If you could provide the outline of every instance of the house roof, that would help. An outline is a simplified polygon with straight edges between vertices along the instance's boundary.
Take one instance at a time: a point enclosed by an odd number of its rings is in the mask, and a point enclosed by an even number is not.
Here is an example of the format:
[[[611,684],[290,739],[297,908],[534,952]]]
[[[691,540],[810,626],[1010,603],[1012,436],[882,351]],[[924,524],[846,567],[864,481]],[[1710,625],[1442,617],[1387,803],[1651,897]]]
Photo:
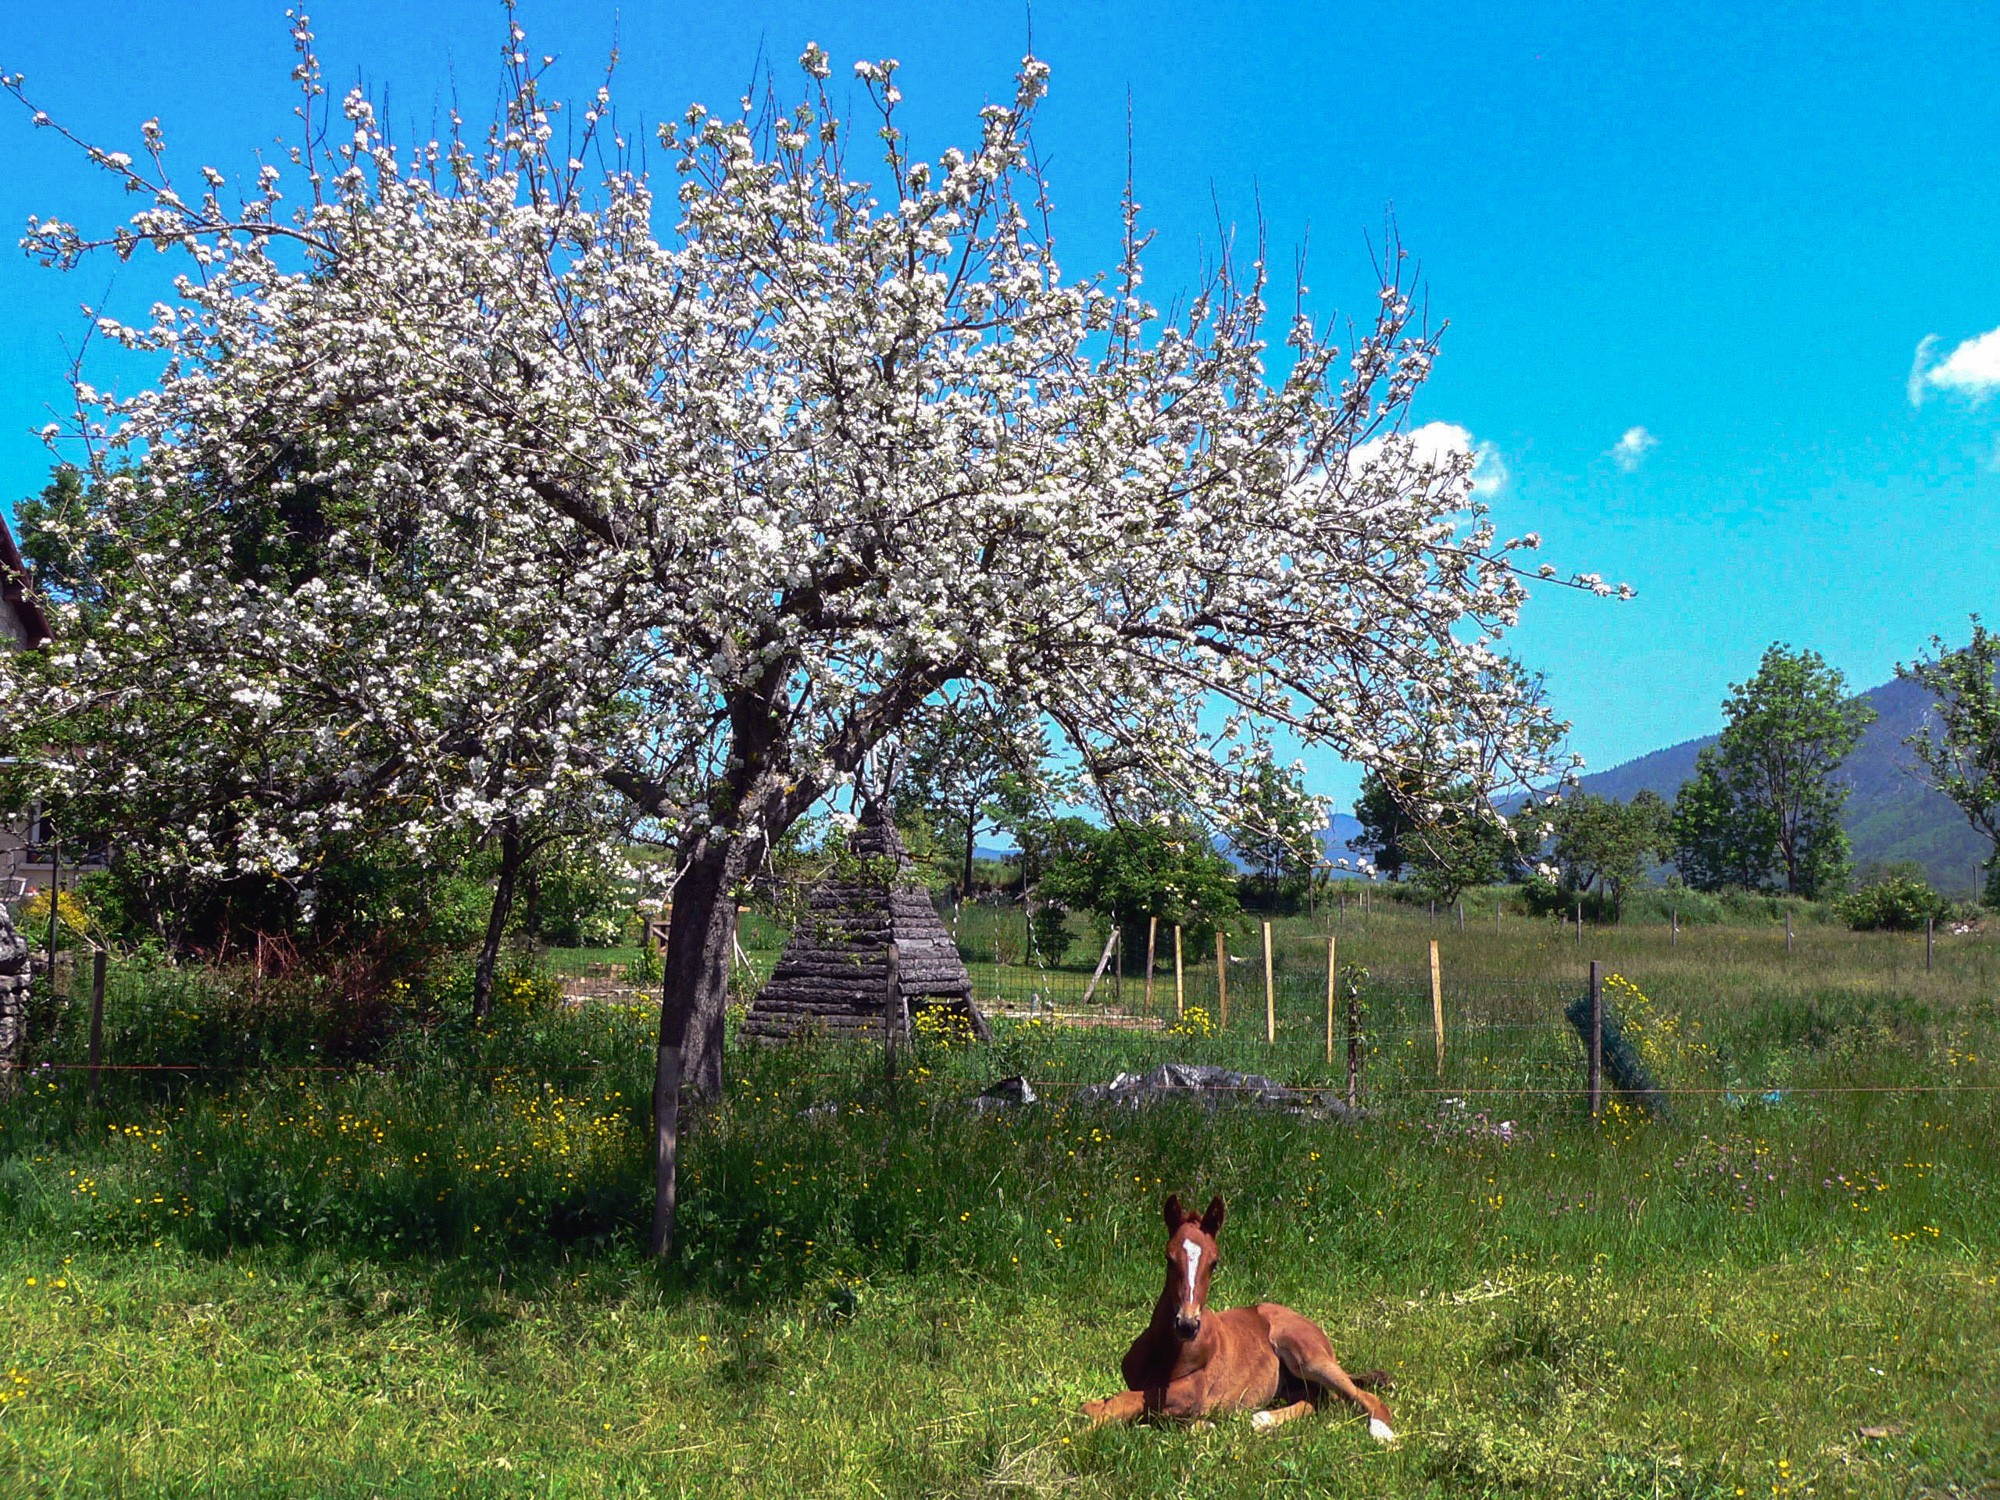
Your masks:
[[[4,517],[0,514],[0,606],[11,613],[26,641],[35,644],[51,640],[52,632],[48,618],[40,602],[29,585],[27,568]]]

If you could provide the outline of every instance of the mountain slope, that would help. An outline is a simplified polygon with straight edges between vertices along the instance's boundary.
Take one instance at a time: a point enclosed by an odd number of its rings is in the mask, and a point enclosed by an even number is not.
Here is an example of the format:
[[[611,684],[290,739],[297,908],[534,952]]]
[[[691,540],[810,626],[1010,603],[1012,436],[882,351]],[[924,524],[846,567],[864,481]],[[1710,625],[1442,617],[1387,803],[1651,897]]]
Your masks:
[[[1839,771],[1852,788],[1843,819],[1852,841],[1857,866],[1888,860],[1914,860],[1924,867],[1932,883],[1947,894],[1968,895],[1977,880],[1976,866],[1991,851],[1951,800],[1914,779],[1915,759],[1904,741],[1922,725],[1931,703],[1918,684],[1896,678],[1861,695],[1879,715]],[[1672,800],[1682,783],[1692,777],[1698,752],[1717,741],[1711,736],[1681,742],[1580,779],[1584,790],[1623,802],[1643,788]]]

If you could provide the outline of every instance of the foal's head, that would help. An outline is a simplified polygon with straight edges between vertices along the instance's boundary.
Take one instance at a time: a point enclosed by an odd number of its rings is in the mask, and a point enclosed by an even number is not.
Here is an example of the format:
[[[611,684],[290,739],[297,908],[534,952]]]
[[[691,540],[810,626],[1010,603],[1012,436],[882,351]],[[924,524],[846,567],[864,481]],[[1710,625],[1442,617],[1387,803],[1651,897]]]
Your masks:
[[[1163,1216],[1168,1230],[1166,1296],[1173,1302],[1175,1331],[1182,1340],[1191,1341],[1199,1335],[1212,1275],[1221,1262],[1216,1237],[1225,1218],[1224,1200],[1217,1194],[1200,1216],[1184,1211],[1176,1194],[1164,1203]]]

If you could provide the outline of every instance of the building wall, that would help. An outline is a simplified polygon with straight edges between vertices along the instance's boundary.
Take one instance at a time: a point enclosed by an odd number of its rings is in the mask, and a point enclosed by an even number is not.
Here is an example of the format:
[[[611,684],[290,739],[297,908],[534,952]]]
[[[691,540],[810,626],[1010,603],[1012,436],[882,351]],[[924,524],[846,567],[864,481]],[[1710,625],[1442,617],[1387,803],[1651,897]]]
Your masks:
[[[21,817],[0,824],[0,900],[11,904],[30,892],[47,888],[52,869],[38,850],[31,853],[27,838],[28,819]]]
[[[48,865],[29,860],[27,846],[28,822],[26,817],[0,814],[0,900],[12,901],[26,890],[43,888],[48,884]],[[11,599],[0,593],[0,650],[20,650],[32,644],[27,623]],[[7,538],[0,546],[0,551],[13,556],[12,538]],[[0,517],[0,526],[4,526],[4,517]]]

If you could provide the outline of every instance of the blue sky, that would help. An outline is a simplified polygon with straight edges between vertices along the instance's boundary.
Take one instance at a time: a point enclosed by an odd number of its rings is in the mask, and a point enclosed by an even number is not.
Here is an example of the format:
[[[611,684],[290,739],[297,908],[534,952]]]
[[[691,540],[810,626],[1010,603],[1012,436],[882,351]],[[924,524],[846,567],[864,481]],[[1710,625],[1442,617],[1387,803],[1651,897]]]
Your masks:
[[[1054,69],[1042,130],[1064,268],[1077,275],[1113,259],[1129,92],[1139,197],[1155,230],[1149,288],[1160,295],[1192,278],[1222,219],[1247,230],[1260,202],[1278,258],[1309,234],[1315,308],[1369,310],[1369,249],[1390,210],[1448,334],[1417,417],[1460,424],[1496,456],[1502,528],[1541,531],[1548,560],[1634,584],[1640,598],[1621,604],[1541,591],[1514,641],[1598,768],[1718,726],[1722,696],[1774,638],[1818,648],[1860,688],[1882,680],[1934,632],[1962,636],[1970,611],[2000,612],[2000,341],[1973,343],[2000,325],[2000,16],[1989,7],[1045,4],[1033,10],[1033,47]],[[586,90],[617,35],[621,117],[649,124],[697,99],[727,107],[764,53],[781,71],[814,38],[837,60],[896,56],[920,143],[932,149],[971,136],[977,105],[1004,90],[1029,37],[1022,4],[829,6],[526,0],[530,46],[562,56],[561,80]],[[176,159],[245,173],[288,125],[290,56],[279,3],[73,0],[0,12],[0,69],[24,71],[40,105],[106,146],[135,149],[140,121],[158,115]],[[330,80],[366,79],[402,130],[458,98],[475,118],[492,98],[502,13],[491,0],[331,0],[314,13]],[[105,296],[130,311],[156,296],[172,263],[145,256],[64,276],[0,253],[0,498],[38,489],[50,459],[31,434],[59,404],[80,303]],[[0,110],[0,227],[40,212],[104,226],[128,208],[55,139]],[[1312,760],[1317,788],[1351,800],[1352,772]]]

